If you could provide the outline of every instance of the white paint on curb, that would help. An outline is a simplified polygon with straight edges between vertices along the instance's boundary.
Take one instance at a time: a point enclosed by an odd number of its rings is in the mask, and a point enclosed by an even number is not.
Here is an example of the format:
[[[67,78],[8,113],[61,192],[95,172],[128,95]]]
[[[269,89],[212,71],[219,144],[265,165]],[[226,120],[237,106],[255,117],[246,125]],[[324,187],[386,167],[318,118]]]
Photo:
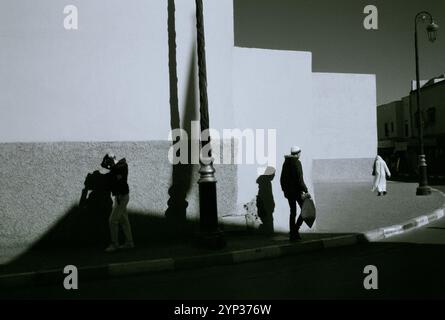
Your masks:
[[[434,221],[441,219],[445,216],[445,202],[442,208],[437,209],[430,214],[417,217],[406,222],[402,224],[387,227],[369,231],[364,234],[366,239],[371,242],[385,239],[408,232],[429,224]],[[434,191],[439,192],[445,199],[445,194],[439,190],[433,188]]]
[[[151,272],[162,271],[174,270],[174,259],[168,258],[169,259],[149,260],[132,262],[120,263],[108,264],[108,272],[109,276],[127,275],[130,274]]]
[[[393,236],[398,235],[404,232],[403,225],[393,225],[395,226],[386,227],[388,228],[383,228],[383,233],[385,238],[387,238]]]
[[[415,218],[416,223],[417,227],[420,227],[428,224],[429,223],[429,219],[428,216],[420,216],[422,217]]]
[[[429,216],[430,221],[432,221],[440,219],[445,216],[445,213],[443,208],[441,209],[437,209],[434,213]]]
[[[370,231],[366,233],[365,234],[365,238],[370,242],[379,240],[384,239],[384,231],[381,229],[378,229]]]

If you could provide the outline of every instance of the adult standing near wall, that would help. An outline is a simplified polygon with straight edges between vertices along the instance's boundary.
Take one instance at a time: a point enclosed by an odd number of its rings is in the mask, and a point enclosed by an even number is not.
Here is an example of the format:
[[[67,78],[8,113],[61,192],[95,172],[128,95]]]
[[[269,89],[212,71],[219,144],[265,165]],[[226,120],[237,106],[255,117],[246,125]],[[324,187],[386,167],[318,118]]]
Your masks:
[[[129,200],[129,188],[127,180],[128,178],[128,166],[125,158],[117,161],[115,156],[112,154],[106,154],[102,162],[102,167],[109,169],[112,177],[112,193],[114,197],[114,203],[113,210],[110,216],[109,223],[110,230],[111,244],[106,248],[105,252],[114,252],[119,249],[129,249],[134,248],[134,243],[131,228],[128,217],[127,211],[127,207]],[[121,224],[125,238],[125,243],[120,247],[118,238],[119,228]]]
[[[301,148],[295,146],[291,148],[291,154],[285,156],[285,160],[282,169],[280,180],[281,187],[285,196],[288,200],[290,208],[290,221],[289,219],[290,237],[290,241],[300,240],[299,230],[303,222],[303,217],[299,216],[296,223],[295,221],[297,214],[297,208],[296,204],[297,202],[301,209],[308,190],[303,178],[303,172],[301,163],[299,159],[301,154]]]
[[[386,176],[391,177],[391,174],[385,161],[378,155],[375,159],[373,168],[374,182],[372,190],[374,192],[377,188],[378,194],[378,196],[385,195],[387,194],[386,187]]]

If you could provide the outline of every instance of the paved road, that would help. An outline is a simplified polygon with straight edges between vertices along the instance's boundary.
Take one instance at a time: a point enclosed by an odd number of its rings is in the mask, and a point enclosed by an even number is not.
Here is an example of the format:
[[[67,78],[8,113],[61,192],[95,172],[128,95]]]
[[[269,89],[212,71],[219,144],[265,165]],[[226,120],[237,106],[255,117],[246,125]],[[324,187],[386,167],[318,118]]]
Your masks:
[[[242,264],[134,277],[116,278],[106,281],[82,282],[80,277],[79,291],[67,291],[62,288],[62,283],[58,286],[35,288],[24,290],[9,290],[0,294],[0,298],[53,298],[82,299],[107,298],[166,299],[324,299],[349,299],[362,298],[369,299],[432,298],[445,298],[445,262],[444,247],[440,245],[431,245],[388,243],[375,243],[283,258]],[[363,282],[365,276],[363,272],[366,265],[375,265],[379,272],[379,290],[369,291],[364,289]]]

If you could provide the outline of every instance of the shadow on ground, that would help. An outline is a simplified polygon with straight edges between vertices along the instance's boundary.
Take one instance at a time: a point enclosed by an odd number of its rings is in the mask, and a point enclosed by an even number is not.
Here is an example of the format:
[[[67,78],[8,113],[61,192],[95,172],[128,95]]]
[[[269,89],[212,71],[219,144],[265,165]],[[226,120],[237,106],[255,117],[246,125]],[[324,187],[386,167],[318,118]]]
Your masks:
[[[34,286],[26,289],[12,288],[4,291],[0,290],[0,297],[7,299],[124,299],[164,299],[168,300],[183,299],[278,299],[282,300],[297,299],[436,299],[445,297],[443,270],[444,262],[443,245],[424,245],[397,243],[369,243],[361,245],[336,248],[275,259],[264,260],[232,265],[224,265],[201,269],[192,269],[170,272],[115,278],[82,282],[82,290],[65,290],[59,283],[44,287]],[[366,275],[362,272],[367,265],[374,265],[378,271],[378,290],[366,290],[363,285]]]
[[[112,254],[104,253],[104,249],[109,243],[109,236],[108,221],[110,208],[103,204],[95,204],[83,208],[75,206],[37,242],[23,253],[7,263],[0,266],[0,274],[58,269],[71,264],[79,267],[95,265],[152,259],[175,258],[247,249],[288,243],[288,235],[280,233],[265,233],[256,229],[247,229],[245,225],[224,224],[219,227],[224,231],[227,247],[215,251],[199,241],[199,222],[187,220],[180,223],[156,213],[128,211],[136,248],[132,250],[122,250]],[[336,234],[323,234],[310,233],[302,235],[304,241],[320,239],[334,236]],[[124,236],[120,234],[120,240]]]

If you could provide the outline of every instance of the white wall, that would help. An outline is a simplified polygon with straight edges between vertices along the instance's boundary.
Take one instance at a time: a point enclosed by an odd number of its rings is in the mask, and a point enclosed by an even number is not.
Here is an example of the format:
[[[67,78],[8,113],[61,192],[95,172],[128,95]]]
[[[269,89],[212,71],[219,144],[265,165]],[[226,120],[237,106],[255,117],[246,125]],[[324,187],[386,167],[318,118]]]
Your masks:
[[[314,116],[313,141],[316,146],[315,150],[314,159],[339,159],[362,158],[371,158],[375,157],[377,150],[376,94],[376,82],[375,75],[352,74],[313,73],[313,99]]]
[[[132,0],[130,5],[122,0],[39,0],[5,0],[0,2],[0,103],[0,142],[26,142],[83,141],[91,142],[120,141],[166,140],[171,129],[168,29],[168,0]],[[310,52],[301,52],[237,48],[233,48],[233,0],[204,0],[210,127],[221,130],[225,128],[277,129],[277,171],[273,186],[276,205],[275,218],[277,230],[287,230],[289,209],[279,186],[282,162],[293,144],[303,148],[302,161],[306,181],[312,193],[312,159],[372,158],[377,147],[375,108],[375,77],[366,75],[312,73]],[[198,119],[199,98],[196,53],[195,0],[175,0],[176,52],[178,84],[178,106],[182,121]],[[238,171],[238,203],[247,203],[257,195],[257,165],[241,165]],[[63,7],[69,4],[75,4],[79,10],[79,31],[68,31],[63,28]],[[185,110],[194,110],[192,116],[186,116]]]
[[[0,104],[2,113],[0,119],[0,142],[71,141],[114,141],[167,140],[170,126],[167,12],[167,0],[132,0],[130,5],[122,0],[73,0],[69,1],[43,0],[38,1],[22,0],[5,0],[0,2],[0,48]],[[232,120],[231,65],[233,41],[233,12],[231,0],[204,1],[207,53],[211,125],[217,127]],[[190,66],[196,49],[194,45],[196,37],[195,0],[176,0],[176,17],[179,109],[184,110],[187,96]],[[64,6],[70,4],[77,5],[79,12],[79,31],[68,31],[63,28]]]
[[[209,112],[211,128],[220,130],[233,126],[232,82],[232,66],[233,62],[232,51],[234,43],[233,18],[233,5],[232,0],[204,0],[204,14],[205,36],[207,71]],[[184,113],[186,107],[190,84],[190,76],[191,64],[194,58],[195,89],[195,109],[196,116],[192,120],[199,120],[199,93],[196,33],[196,21],[195,0],[175,0],[176,12],[176,34],[178,73],[178,83],[179,103],[182,121],[188,118]]]
[[[235,120],[236,126],[242,129],[250,128],[255,129],[277,129],[277,172],[273,184],[273,190],[276,206],[274,216],[276,230],[288,230],[289,207],[283,195],[279,182],[284,155],[289,153],[292,145],[300,145],[303,151],[301,157],[306,183],[311,189],[311,171],[313,150],[312,141],[312,88],[311,53],[304,52],[281,51],[241,48],[234,48],[234,72],[233,77]],[[238,199],[239,203],[245,203],[251,200],[256,196],[258,189],[256,182],[258,165],[240,165],[238,171],[238,188],[239,192]]]

